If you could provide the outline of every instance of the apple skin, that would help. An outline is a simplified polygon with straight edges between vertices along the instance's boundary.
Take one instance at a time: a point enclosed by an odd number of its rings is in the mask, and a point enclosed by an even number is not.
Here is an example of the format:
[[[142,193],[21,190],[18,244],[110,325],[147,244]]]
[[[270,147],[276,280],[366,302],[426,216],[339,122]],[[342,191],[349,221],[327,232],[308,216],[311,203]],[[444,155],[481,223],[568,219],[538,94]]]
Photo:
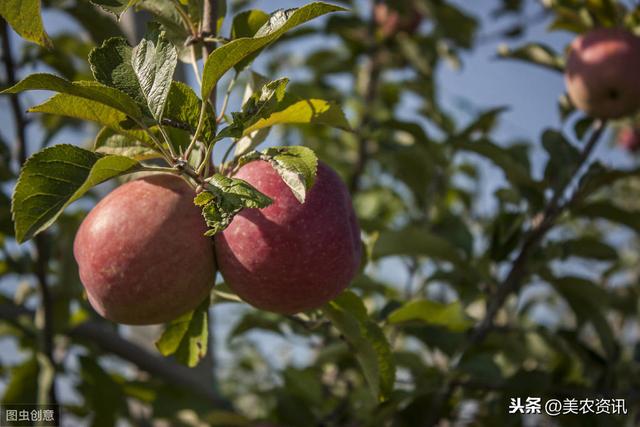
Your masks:
[[[635,153],[640,150],[640,128],[628,126],[621,129],[617,136],[617,144],[622,148],[630,152]]]
[[[244,300],[257,308],[283,314],[291,314],[318,308],[335,297],[347,287],[358,271],[362,252],[359,228],[347,188],[337,174],[326,164],[319,162],[316,181],[302,204],[298,201],[279,175],[268,162],[257,160],[244,165],[235,176],[248,182],[274,201],[269,207],[262,209],[243,209],[233,220],[229,227],[214,237],[218,265],[227,284]]]
[[[81,224],[74,241],[74,255],[79,267],[80,277],[92,306],[102,316],[117,323],[142,325],[168,322],[193,309],[204,299],[214,283],[216,271],[212,240],[203,235],[207,228],[200,211],[193,203],[194,191],[179,177],[166,174],[158,174],[135,180],[118,187],[97,204]]]
[[[401,32],[412,34],[416,32],[422,20],[422,15],[409,5],[406,5],[406,13],[402,13],[401,11],[391,7],[386,3],[379,3],[374,6],[374,20],[384,38],[390,38]]]
[[[571,44],[565,72],[565,81],[568,93],[575,106],[592,117],[601,119],[618,118],[631,114],[640,108],[640,79],[637,74],[640,69],[640,38],[623,29],[615,28],[603,28],[593,30],[575,39]]]

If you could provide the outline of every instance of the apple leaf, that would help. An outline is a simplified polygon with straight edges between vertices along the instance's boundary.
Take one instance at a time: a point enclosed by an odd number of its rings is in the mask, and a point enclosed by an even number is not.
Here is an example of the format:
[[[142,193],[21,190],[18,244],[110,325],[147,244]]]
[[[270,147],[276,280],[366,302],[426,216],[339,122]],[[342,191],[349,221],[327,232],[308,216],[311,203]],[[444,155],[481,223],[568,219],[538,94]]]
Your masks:
[[[342,110],[337,104],[320,99],[303,99],[292,93],[285,93],[277,105],[270,109],[269,114],[263,114],[261,118],[246,124],[240,136],[236,135],[239,139],[235,144],[235,156],[241,156],[250,152],[266,139],[270,127],[279,124],[318,124],[331,126],[345,130],[352,130]],[[266,77],[252,71],[246,87],[243,102],[247,102],[259,88],[263,87],[267,81]]]
[[[269,19],[270,15],[260,10],[253,9],[241,12],[234,17],[231,30],[231,38],[233,39],[253,37],[256,33]],[[249,65],[259,54],[261,50],[260,49],[236,64],[234,68],[238,73]]]
[[[124,113],[116,109],[95,101],[85,98],[75,96],[64,93],[60,93],[55,95],[43,103],[28,109],[29,112],[38,112],[70,117],[93,122],[108,127],[118,133],[123,134],[146,144],[150,147],[153,147],[153,142],[145,131],[137,129],[129,129],[127,125],[128,118]]]
[[[47,148],[31,156],[23,166],[12,198],[12,212],[15,228],[16,240],[20,243],[31,238],[51,225],[68,205],[79,198],[95,185],[124,174],[142,170],[143,166],[135,160],[124,156],[107,156],[82,149],[76,146],[63,144]]]
[[[155,344],[160,353],[165,356],[174,355],[179,362],[190,367],[195,367],[198,363],[206,354],[208,350],[208,309],[211,303],[209,294],[195,309],[183,315],[167,324],[165,330]]]
[[[119,19],[121,14],[125,12],[129,8],[141,0],[89,0],[94,4],[98,6],[104,10],[113,14]]]
[[[245,129],[252,126],[259,120],[270,116],[273,111],[284,98],[286,87],[289,81],[286,77],[265,84],[258,90],[253,93],[244,103],[241,112],[232,113],[233,120],[231,124],[220,132],[215,139],[222,139],[226,137],[242,137],[245,133]]]
[[[181,82],[173,81],[169,93],[166,104],[162,123],[166,125],[186,130],[190,133],[194,134],[198,123],[202,102],[198,97],[191,87]],[[207,104],[207,112],[202,129],[200,133],[199,139],[205,142],[209,142],[213,141],[216,130],[216,122],[213,109]]]
[[[227,71],[280,37],[287,31],[312,19],[331,12],[347,10],[341,7],[321,2],[315,2],[296,9],[280,10],[271,15],[269,19],[253,37],[239,38],[223,45],[212,52],[206,60],[203,72],[201,95],[201,99],[207,99],[218,81]]]
[[[243,136],[258,130],[280,124],[315,124],[326,125],[345,130],[350,131],[351,127],[339,105],[330,101],[319,99],[302,99],[293,94],[287,93],[282,100],[272,112],[269,116],[261,118],[251,125],[245,128],[243,132]]]
[[[393,324],[414,323],[441,326],[445,327],[454,332],[461,332],[467,330],[472,324],[471,320],[465,315],[462,305],[459,301],[448,304],[444,304],[427,300],[414,300],[406,303],[401,307],[393,311],[388,317],[389,323]]]
[[[102,46],[92,50],[89,56],[89,60],[93,74],[96,80],[106,85],[120,90],[132,97],[145,112],[149,112],[156,120],[160,120],[162,116],[170,89],[172,78],[177,62],[177,54],[174,47],[167,39],[165,33],[157,23],[151,23],[145,36],[138,46],[131,48],[124,38],[112,38],[105,41]]]
[[[97,135],[94,142],[94,151],[100,153],[110,155],[119,155],[133,158],[137,160],[143,160],[161,157],[160,153],[152,149],[142,142],[125,135],[117,133],[108,127],[104,127]]]
[[[202,209],[202,213],[209,229],[204,236],[211,236],[227,228],[237,213],[244,208],[263,208],[268,206],[272,203],[271,199],[256,189],[244,180],[234,178],[230,178],[219,174],[216,174],[207,179],[208,184],[203,192],[198,194],[193,202]]]
[[[317,166],[318,160],[315,154],[311,149],[301,146],[284,146],[280,147],[270,147],[263,153],[262,157],[268,160],[284,181],[291,190],[296,198],[300,203],[304,203],[306,196],[314,184],[317,171]]]
[[[367,315],[367,311],[361,299],[351,291],[345,291],[335,299],[323,307],[323,311],[344,337],[355,356],[363,371],[366,380],[377,399],[384,401],[388,399],[393,389],[395,380],[395,364],[390,345],[380,327]]]
[[[419,227],[410,226],[400,230],[393,230],[382,232],[377,239],[373,249],[373,258],[378,259],[387,256],[397,256],[401,255],[410,256],[421,256],[448,261],[458,265],[463,265],[465,262],[460,251],[448,241],[437,235],[423,228]]]
[[[28,90],[47,90],[54,91],[98,102],[113,108],[133,118],[141,118],[141,111],[134,101],[125,93],[97,82],[91,81],[85,81],[71,82],[55,75],[43,73],[31,74],[15,85],[1,92],[2,93],[16,93]]]
[[[0,3],[0,14],[19,35],[25,39],[47,48],[52,47],[52,43],[43,26],[41,14],[41,4],[40,0],[2,0]]]

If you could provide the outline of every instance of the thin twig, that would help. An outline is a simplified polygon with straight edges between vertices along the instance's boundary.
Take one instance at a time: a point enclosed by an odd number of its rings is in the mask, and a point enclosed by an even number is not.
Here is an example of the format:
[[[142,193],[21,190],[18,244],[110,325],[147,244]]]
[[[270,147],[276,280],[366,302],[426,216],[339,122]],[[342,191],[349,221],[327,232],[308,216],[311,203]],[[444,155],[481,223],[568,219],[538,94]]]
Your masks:
[[[202,80],[201,78],[197,60],[196,47],[193,43],[190,47],[191,64],[194,71],[194,74],[199,87],[200,86],[202,85]]]
[[[226,91],[220,111],[219,115],[216,119],[216,123],[220,124],[225,115],[226,110],[228,105],[229,99],[238,77],[239,73],[236,71],[230,81]]]

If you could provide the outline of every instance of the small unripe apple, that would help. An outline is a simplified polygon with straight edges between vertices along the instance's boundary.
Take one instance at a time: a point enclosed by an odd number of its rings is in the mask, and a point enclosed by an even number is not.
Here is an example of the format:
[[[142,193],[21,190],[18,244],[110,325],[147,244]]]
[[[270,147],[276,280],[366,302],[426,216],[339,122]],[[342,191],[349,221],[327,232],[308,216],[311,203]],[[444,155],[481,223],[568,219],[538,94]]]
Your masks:
[[[384,38],[390,38],[401,32],[412,34],[416,32],[422,20],[422,15],[411,5],[411,1],[404,4],[399,5],[404,7],[398,9],[391,7],[386,3],[379,3],[374,6],[374,20],[380,32]]]
[[[630,152],[637,152],[640,148],[640,128],[636,127],[628,126],[621,129],[617,136],[617,144],[622,148]]]
[[[200,211],[193,203],[194,192],[185,181],[173,175],[162,174],[149,176],[127,183],[114,190],[96,205],[81,224],[74,241],[74,255],[79,267],[80,277],[92,306],[103,317],[118,323],[138,325],[168,322],[196,307],[206,296],[214,282],[216,272],[212,240],[203,235],[207,228]]]
[[[592,117],[605,119],[622,117],[631,114],[640,108],[640,38],[626,30],[618,28],[599,28],[591,31],[575,39],[571,44],[565,72],[565,81],[568,93],[575,106]]]
[[[219,268],[226,282],[242,299],[258,308],[279,313],[290,314],[317,308],[335,297],[348,286],[358,270],[361,257],[360,232],[347,188],[339,177],[329,166],[320,161],[315,183],[307,195],[304,203],[300,203],[272,166],[267,162],[260,160],[245,164],[235,176],[248,182],[274,201],[269,207],[262,209],[243,209],[233,220],[229,227],[214,237]]]

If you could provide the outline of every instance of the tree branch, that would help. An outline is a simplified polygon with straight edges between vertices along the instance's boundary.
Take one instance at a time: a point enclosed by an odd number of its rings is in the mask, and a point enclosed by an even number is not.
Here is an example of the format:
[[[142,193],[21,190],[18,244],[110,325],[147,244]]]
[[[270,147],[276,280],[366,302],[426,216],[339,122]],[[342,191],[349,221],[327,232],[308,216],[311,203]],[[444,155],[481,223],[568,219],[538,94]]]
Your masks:
[[[34,270],[41,298],[41,307],[44,319],[40,341],[42,352],[51,364],[51,366],[55,366],[53,355],[53,303],[47,278],[49,254],[45,233],[42,233],[35,238],[35,244],[37,252],[34,259]],[[16,140],[15,153],[18,170],[26,160],[26,131],[28,123],[24,116],[17,93],[10,95],[11,108],[14,120]],[[16,84],[15,67],[9,35],[8,24],[4,19],[0,19],[0,29],[2,40],[2,58],[7,79],[6,86],[12,86]],[[48,404],[57,405],[57,398],[55,386],[55,370],[54,378],[48,392]]]
[[[606,126],[606,122],[598,120],[588,141],[581,152],[575,169],[567,181],[557,188],[542,214],[541,220],[529,232],[518,255],[512,264],[512,267],[503,283],[498,287],[497,291],[492,297],[483,320],[471,335],[469,345],[474,345],[483,341],[493,326],[494,319],[510,294],[518,290],[526,276],[527,262],[532,251],[536,249],[547,233],[554,225],[559,216],[566,208],[567,204],[562,203],[562,198],[569,187],[597,144]]]
[[[213,37],[217,36],[217,0],[205,0],[204,2],[202,28],[203,35]],[[203,62],[206,62],[206,60],[210,54],[216,47],[216,42],[204,42],[203,44]],[[211,92],[209,100],[213,108],[215,116],[216,104],[216,89],[215,86]]]
[[[358,153],[356,163],[349,184],[349,189],[352,194],[356,192],[359,188],[362,175],[365,169],[369,154],[370,136],[371,129],[374,123],[374,117],[372,105],[377,97],[377,90],[382,69],[380,57],[380,48],[375,39],[375,34],[376,26],[374,14],[374,10],[377,0],[371,0],[371,12],[369,22],[369,38],[370,42],[369,51],[367,55],[369,60],[368,66],[369,68],[368,72],[363,74],[368,78],[363,96],[364,110],[358,133]]]
[[[98,346],[104,351],[115,355],[135,365],[140,369],[167,382],[195,393],[209,401],[218,408],[231,409],[231,404],[227,400],[218,395],[210,384],[197,371],[175,363],[168,359],[153,354],[132,342],[122,337],[108,323],[100,321],[87,321],[67,331],[66,335],[73,339],[85,341]],[[0,304],[0,319],[14,323],[21,316],[34,317],[34,313],[26,308],[12,304]]]
[[[489,333],[494,327],[494,321],[497,314],[504,304],[508,296],[518,291],[527,275],[527,265],[530,255],[538,246],[546,235],[553,227],[557,219],[573,201],[573,197],[567,202],[563,203],[562,198],[593,151],[606,127],[606,121],[597,120],[589,139],[581,152],[574,170],[569,179],[554,190],[554,194],[545,208],[540,219],[529,232],[507,276],[489,302],[487,310],[483,319],[473,332],[463,348],[454,359],[451,369],[455,369],[469,349],[483,342]],[[434,426],[439,421],[441,409],[461,383],[456,378],[449,378],[442,387],[441,392],[437,394],[432,403],[429,417],[424,426]],[[574,196],[579,193],[579,189],[576,189]]]

